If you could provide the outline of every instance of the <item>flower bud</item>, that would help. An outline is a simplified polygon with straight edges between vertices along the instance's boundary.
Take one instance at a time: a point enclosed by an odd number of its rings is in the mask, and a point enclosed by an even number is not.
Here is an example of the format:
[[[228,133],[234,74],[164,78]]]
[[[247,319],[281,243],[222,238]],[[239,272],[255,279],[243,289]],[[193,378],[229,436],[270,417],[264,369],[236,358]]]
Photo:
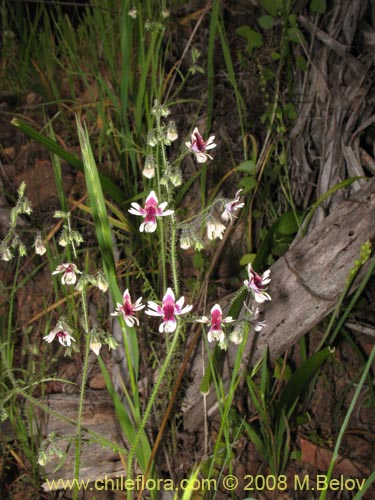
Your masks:
[[[181,171],[178,169],[174,169],[174,170],[170,172],[169,178],[172,185],[176,187],[180,186],[182,183],[182,178]]]
[[[146,158],[143,171],[142,170],[142,175],[149,179],[153,178],[155,175],[155,161],[153,157],[154,156],[148,155]]]
[[[46,252],[46,248],[42,240],[41,234],[39,231],[36,236],[36,238],[34,244],[36,254],[41,255],[42,255]]]
[[[63,247],[66,247],[68,244],[70,239],[68,233],[67,228],[64,227],[61,232],[58,242],[59,245]]]
[[[27,250],[25,244],[21,241],[19,241],[18,246],[19,255],[22,257],[27,255]]]
[[[167,139],[172,142],[176,140],[178,138],[178,134],[175,122],[174,121],[170,121],[168,125],[167,134]]]
[[[0,259],[4,261],[10,261],[13,257],[13,255],[9,247],[4,245],[0,247]]]
[[[187,232],[183,232],[180,237],[180,248],[184,250],[191,248],[192,242],[192,240],[190,236]]]
[[[230,336],[230,340],[235,344],[237,345],[242,343],[244,336],[244,326],[245,326],[243,322],[238,322],[240,323],[237,323]]]
[[[95,339],[93,339],[90,343],[89,348],[97,355],[95,356],[99,356],[100,351],[102,346],[102,343],[99,341]]]
[[[105,293],[108,289],[108,285],[109,287],[107,280],[105,276],[102,272],[99,272],[96,279],[96,285],[99,289],[100,290]]]
[[[155,147],[157,144],[157,139],[156,135],[154,131],[149,131],[147,135],[147,144],[152,147]]]

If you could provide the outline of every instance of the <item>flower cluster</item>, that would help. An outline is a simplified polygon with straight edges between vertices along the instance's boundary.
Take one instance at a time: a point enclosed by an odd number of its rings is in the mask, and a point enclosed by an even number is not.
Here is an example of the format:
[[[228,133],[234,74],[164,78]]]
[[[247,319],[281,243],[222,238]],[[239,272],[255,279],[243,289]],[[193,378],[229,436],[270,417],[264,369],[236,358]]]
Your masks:
[[[162,304],[160,305],[152,301],[148,301],[146,315],[162,317],[162,322],[159,327],[159,332],[172,333],[176,330],[177,324],[177,316],[190,312],[193,306],[189,305],[183,306],[186,299],[182,296],[176,302],[174,293],[172,289],[168,288],[162,300]],[[115,316],[122,316],[128,326],[132,327],[135,325],[139,325],[139,321],[136,317],[134,313],[144,308],[145,306],[142,302],[142,297],[138,298],[133,304],[128,288],[123,295],[123,304],[118,303],[115,311],[110,315]]]
[[[27,255],[26,247],[22,240],[18,231],[19,220],[19,216],[24,215],[29,215],[33,212],[29,200],[25,195],[26,183],[22,182],[18,189],[18,197],[16,205],[10,210],[10,219],[9,228],[4,238],[0,243],[0,260],[9,261],[14,257],[14,251],[18,251],[19,256],[23,257],[23,256]]]
[[[209,240],[222,239],[226,228],[225,224],[220,221],[219,216],[225,222],[232,222],[236,217],[235,213],[244,206],[244,202],[240,202],[241,189],[236,192],[234,199],[225,199],[219,198],[214,201],[207,213],[203,213],[193,218],[193,221],[188,224],[182,224],[182,227],[180,241],[180,247],[185,250],[193,247],[199,251],[204,247],[202,240],[198,235],[201,226],[205,223],[206,229],[206,235]],[[221,215],[216,214],[221,210]]]
[[[137,327],[141,324],[136,314],[145,308],[145,315],[162,318],[158,329],[160,333],[172,333],[176,331],[180,316],[187,314],[193,309],[193,305],[186,305],[184,295],[176,300],[173,289],[168,287],[160,303],[149,300],[146,305],[142,303],[142,297],[132,300],[129,289],[124,290],[121,302],[118,302],[112,316],[121,317],[129,328]],[[249,313],[245,320],[237,321],[230,316],[224,317],[221,307],[217,302],[211,309],[209,317],[203,316],[194,320],[208,326],[207,338],[208,342],[216,341],[221,348],[226,349],[229,340],[237,344],[243,341],[245,325],[252,325],[255,331],[259,331],[266,325],[259,320],[259,307],[248,307],[244,304]],[[201,215],[191,219],[201,227],[203,221],[206,225],[206,235],[209,240],[222,239],[227,226],[223,223],[232,222],[236,217],[236,212],[244,206],[239,189],[232,199],[218,198]],[[156,231],[158,218],[174,215],[174,209],[167,208],[168,201],[159,202],[156,192],[152,189],[147,196],[143,206],[136,202],[132,202],[128,212],[143,219],[139,227],[139,232],[152,233]],[[156,100],[151,112],[155,116],[157,125],[147,136],[147,145],[152,148],[158,146],[163,149],[178,138],[177,128],[173,120],[166,125],[161,122],[169,115],[169,110]],[[104,292],[108,286],[102,274],[96,277],[83,273],[72,263],[59,264],[52,275],[60,274],[62,285],[74,285],[78,290],[82,290],[89,284],[97,285]],[[272,299],[266,289],[271,280],[269,269],[260,275],[254,271],[250,263],[247,267],[248,278],[242,283],[257,305]],[[203,163],[212,158],[209,153],[215,146],[215,136],[211,136],[205,141],[196,126],[191,135],[190,141],[184,142],[188,150],[193,153],[198,163]],[[182,183],[181,170],[166,160],[164,152],[163,157],[163,172],[158,172],[159,187],[166,186],[169,202],[171,199],[169,185],[176,186]],[[193,246],[197,250],[203,249],[203,242],[194,227],[194,223],[182,223],[176,227],[181,230],[180,245],[184,250]],[[75,340],[70,329],[62,320],[44,339],[49,343],[57,338],[62,345],[70,347]],[[80,244],[80,235],[71,230],[69,214],[59,213],[66,221],[65,230],[61,237],[73,246]],[[152,154],[147,154],[143,174],[147,179],[153,179],[155,171],[160,167]],[[102,331],[91,331],[90,349],[98,355],[105,339]],[[41,255],[43,251],[41,236],[35,246]],[[228,324],[237,324],[227,332]]]

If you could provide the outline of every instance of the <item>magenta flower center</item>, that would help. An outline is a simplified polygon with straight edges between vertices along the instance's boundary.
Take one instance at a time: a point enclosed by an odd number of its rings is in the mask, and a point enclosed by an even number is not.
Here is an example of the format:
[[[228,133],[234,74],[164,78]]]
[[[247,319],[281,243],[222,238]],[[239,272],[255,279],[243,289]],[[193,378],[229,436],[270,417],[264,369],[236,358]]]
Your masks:
[[[166,321],[170,321],[175,319],[175,306],[173,302],[167,302],[162,307],[164,315],[163,320]]]
[[[156,213],[157,213],[156,206],[153,202],[152,204],[150,204],[146,205],[145,209],[146,213],[145,220],[147,222],[151,222],[155,221]]]
[[[196,132],[195,134],[195,138],[194,145],[197,151],[201,152],[205,152],[206,150],[206,145],[201,136]]]
[[[211,322],[212,330],[219,331],[221,330],[221,321],[222,315],[220,311],[216,310],[214,310],[211,315]]]
[[[253,281],[255,285],[258,289],[262,289],[264,288],[262,284],[262,277],[255,273],[253,276]]]
[[[59,333],[58,331],[56,335],[57,337],[58,338],[66,338],[67,336],[65,332],[61,331],[59,331]]]
[[[133,313],[133,307],[130,301],[126,299],[123,305],[123,311],[125,316],[131,316]]]

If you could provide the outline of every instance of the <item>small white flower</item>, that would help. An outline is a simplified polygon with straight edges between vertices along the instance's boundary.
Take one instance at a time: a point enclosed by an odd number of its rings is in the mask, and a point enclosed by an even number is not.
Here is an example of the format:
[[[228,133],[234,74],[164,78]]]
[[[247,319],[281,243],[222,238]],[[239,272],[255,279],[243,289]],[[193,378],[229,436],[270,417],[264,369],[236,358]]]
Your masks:
[[[172,142],[178,139],[178,134],[176,124],[174,121],[170,121],[168,125],[167,132],[167,139]]]
[[[224,221],[227,221],[232,220],[235,216],[233,212],[243,207],[245,203],[239,203],[240,199],[240,194],[242,190],[243,189],[241,189],[237,191],[234,199],[226,203],[225,206],[224,210],[221,216]]]
[[[136,19],[138,14],[136,7],[133,7],[128,13],[128,14],[132,19]]]
[[[76,340],[70,335],[70,328],[63,321],[59,321],[56,326],[47,336],[42,338],[50,344],[56,337],[59,341],[59,343],[65,347],[71,347],[71,342]]]
[[[192,240],[191,238],[187,232],[183,232],[180,237],[180,248],[184,250],[190,249],[192,244]]]
[[[160,316],[164,319],[159,328],[159,332],[171,333],[176,330],[177,323],[176,316],[178,315],[185,314],[191,310],[193,306],[189,305],[183,306],[185,300],[183,296],[175,302],[175,296],[171,288],[168,288],[163,298],[161,306],[152,301],[148,301],[148,309],[145,313],[152,316]]]
[[[223,234],[226,228],[222,223],[216,222],[212,220],[207,222],[207,237],[211,240],[218,238],[221,239],[223,238]]]
[[[117,303],[116,311],[110,314],[113,316],[118,316],[122,314],[123,317],[127,326],[132,327],[136,324],[139,325],[139,320],[135,317],[134,312],[142,309],[146,306],[142,304],[142,297],[138,298],[134,304],[132,303],[130,294],[127,288],[123,294],[123,304]]]
[[[265,271],[261,276],[253,270],[251,263],[249,263],[247,269],[249,277],[248,279],[244,281],[244,285],[253,293],[255,301],[258,303],[262,303],[266,301],[271,300],[271,296],[266,292],[267,288],[266,285],[271,281],[270,274],[270,270]]]
[[[62,284],[73,285],[76,283],[77,278],[76,273],[82,274],[74,263],[65,263],[58,266],[57,266],[56,270],[52,272],[52,275],[58,274],[62,274],[62,276],[61,280]]]
[[[210,324],[210,328],[207,337],[208,342],[217,341],[221,344],[223,344],[225,340],[225,335],[223,330],[222,323],[230,323],[236,321],[231,317],[229,316],[223,320],[222,315],[222,310],[219,304],[215,304],[211,310],[211,320],[205,316],[195,321],[205,323]]]
[[[211,159],[213,158],[206,151],[216,147],[216,144],[214,142],[215,136],[210,136],[208,140],[204,141],[197,127],[195,127],[191,135],[191,140],[185,143],[186,147],[195,154],[198,163],[205,163],[209,157]]]
[[[150,155],[146,157],[146,158],[143,171],[142,170],[142,175],[149,179],[153,178],[155,175],[155,162],[154,158]]]
[[[175,210],[165,210],[168,203],[164,202],[158,204],[158,200],[154,191],[151,192],[146,199],[145,206],[143,209],[138,203],[133,202],[131,205],[132,208],[127,211],[132,214],[144,217],[144,222],[140,225],[139,232],[154,232],[157,227],[156,217],[167,216],[173,214]]]
[[[103,344],[99,341],[94,339],[94,340],[91,341],[89,346],[92,351],[97,355],[95,356],[99,356],[99,355],[102,345]]]
[[[42,240],[41,234],[39,231],[36,236],[36,238],[34,244],[36,254],[40,255],[44,255],[45,251],[46,253],[46,248]]]
[[[242,343],[244,335],[244,329],[245,327],[243,322],[239,322],[235,327],[232,332],[230,336],[230,340],[235,344],[237,345]]]
[[[109,285],[108,286],[108,282],[103,272],[99,272],[96,278],[96,285],[98,288],[100,290],[105,293],[108,289]]]
[[[0,251],[0,256],[1,260],[6,261],[10,261],[13,257],[13,255],[9,247],[5,246],[1,246]]]

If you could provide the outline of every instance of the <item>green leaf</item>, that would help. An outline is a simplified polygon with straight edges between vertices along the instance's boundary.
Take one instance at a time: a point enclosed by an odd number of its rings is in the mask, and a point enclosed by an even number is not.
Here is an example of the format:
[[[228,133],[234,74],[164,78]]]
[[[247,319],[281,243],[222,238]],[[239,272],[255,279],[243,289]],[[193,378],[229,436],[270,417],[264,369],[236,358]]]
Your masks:
[[[270,14],[275,17],[278,13],[281,7],[281,0],[261,0],[261,4],[264,9]]]
[[[193,259],[193,267],[196,269],[200,269],[202,268],[204,263],[204,259],[201,253],[199,252],[195,252]]]
[[[263,241],[258,250],[257,255],[254,261],[254,269],[259,270],[266,261],[267,263],[267,257],[272,255],[274,244],[284,237],[288,236],[290,237],[298,231],[299,225],[299,221],[294,212],[291,210],[282,215],[271,227],[268,231]]]
[[[250,263],[254,263],[253,262],[256,256],[256,254],[245,254],[240,260],[240,264],[243,266],[245,266]]]
[[[258,22],[259,26],[263,28],[265,30],[267,30],[273,27],[274,21],[274,17],[269,15],[264,15],[259,18],[257,22]]]
[[[242,194],[246,194],[253,190],[256,186],[257,185],[257,181],[255,177],[250,176],[242,178],[239,182],[239,185],[244,189],[242,193]]]
[[[294,104],[290,103],[287,103],[284,107],[283,109],[284,113],[287,117],[287,118],[291,120],[295,120],[297,116],[297,113]]]
[[[256,170],[256,165],[254,161],[250,160],[246,160],[246,161],[241,162],[237,169],[239,171],[244,172],[250,174],[255,174]]]
[[[294,404],[303,391],[307,386],[313,377],[318,371],[326,360],[331,356],[333,351],[330,347],[326,347],[326,348],[313,354],[313,355],[296,370],[284,388],[277,404],[276,414],[281,415],[282,410],[285,410],[285,414],[287,415],[289,410]]]
[[[246,49],[249,54],[251,52],[253,48],[258,48],[263,46],[263,39],[261,34],[248,26],[242,26],[236,29],[236,35],[237,33],[240,37],[241,36],[247,40],[247,45]]]
[[[89,139],[89,135],[86,126],[81,124],[77,116],[76,118],[78,135],[81,147],[86,185],[90,203],[91,211],[95,226],[97,238],[102,257],[103,269],[109,284],[110,290],[114,303],[121,302],[122,298],[122,294],[117,283],[111,228],[98,172]],[[137,378],[139,365],[139,353],[137,335],[134,328],[130,328],[122,322],[124,326],[124,342],[128,357],[131,357],[131,363],[128,363],[131,376],[132,389],[135,397],[137,393],[137,387],[135,383],[134,377]]]
[[[312,0],[310,4],[310,10],[312,13],[316,13],[321,14],[325,13],[327,9],[327,5],[326,0]]]
[[[292,27],[287,30],[287,32],[289,40],[295,43],[300,44],[301,44],[301,41],[304,41],[304,38],[302,33],[299,28],[295,27]]]
[[[296,61],[297,67],[304,71],[308,70],[307,69],[307,62],[304,56],[301,55],[297,55],[296,57]]]

